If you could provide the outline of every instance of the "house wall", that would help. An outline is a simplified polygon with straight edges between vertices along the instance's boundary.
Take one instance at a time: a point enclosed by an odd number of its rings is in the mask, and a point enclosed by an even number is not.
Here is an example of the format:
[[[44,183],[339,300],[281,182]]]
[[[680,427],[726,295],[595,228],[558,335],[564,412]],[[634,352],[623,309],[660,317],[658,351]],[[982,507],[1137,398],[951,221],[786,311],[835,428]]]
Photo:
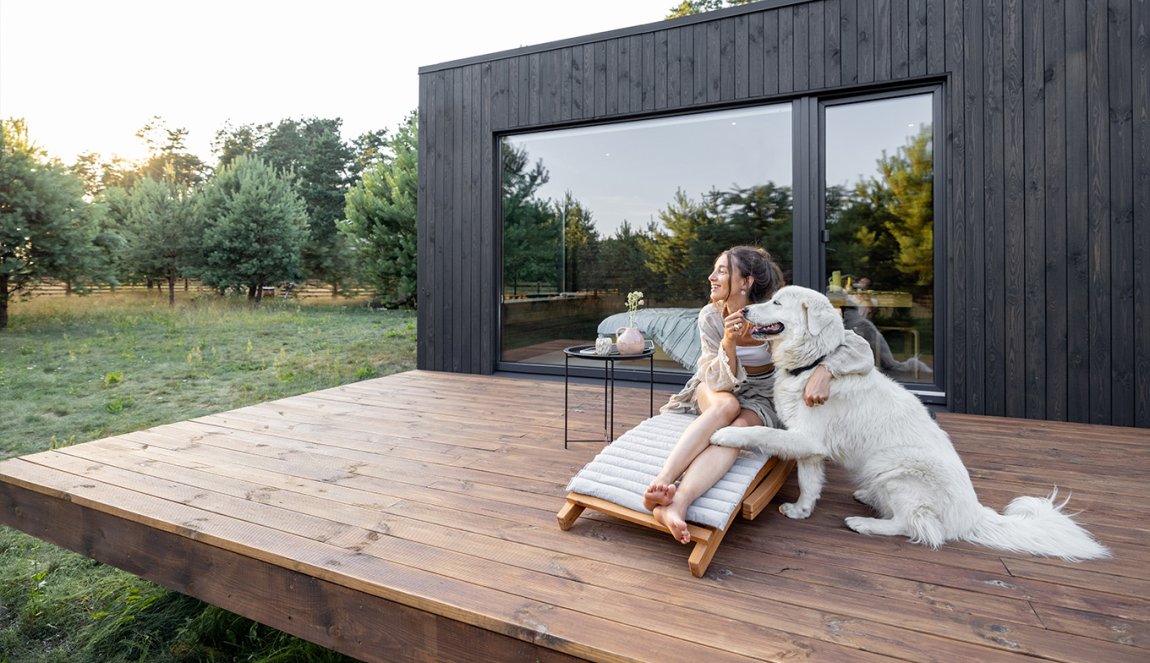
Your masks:
[[[966,0],[836,0],[768,2],[422,68],[420,72],[419,368],[472,373],[492,373],[498,359],[500,248],[496,151],[498,133],[626,119],[792,98],[807,93],[865,92],[913,82],[942,82],[946,125],[936,134],[945,152],[943,216],[935,220],[945,258],[946,391],[948,409],[959,412],[1150,427],[1150,40],[1150,3],[1143,0]]]

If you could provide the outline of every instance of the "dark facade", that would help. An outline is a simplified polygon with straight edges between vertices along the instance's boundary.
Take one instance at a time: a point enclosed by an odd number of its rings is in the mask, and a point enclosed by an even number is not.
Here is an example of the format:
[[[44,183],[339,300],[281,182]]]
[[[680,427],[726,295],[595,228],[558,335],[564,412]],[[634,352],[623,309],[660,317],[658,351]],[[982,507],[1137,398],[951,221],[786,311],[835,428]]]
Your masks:
[[[419,368],[479,374],[494,372],[498,358],[501,263],[498,164],[500,134],[795,99],[805,94],[863,93],[919,84],[940,85],[944,108],[937,149],[942,150],[943,197],[935,224],[942,287],[938,320],[944,329],[946,408],[959,412],[1150,427],[1150,3],[1139,0],[1086,1],[836,0],[801,2],[768,0],[754,5],[422,68],[420,72]]]

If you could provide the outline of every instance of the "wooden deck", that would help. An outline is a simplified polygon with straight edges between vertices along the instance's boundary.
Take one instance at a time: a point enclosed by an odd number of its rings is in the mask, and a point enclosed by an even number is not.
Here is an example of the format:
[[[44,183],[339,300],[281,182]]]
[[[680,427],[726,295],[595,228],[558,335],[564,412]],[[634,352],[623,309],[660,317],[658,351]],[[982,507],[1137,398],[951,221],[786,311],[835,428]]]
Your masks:
[[[844,516],[864,513],[834,467],[823,499],[810,521],[790,521],[771,509],[754,522],[736,521],[704,578],[691,577],[686,549],[658,532],[596,514],[585,515],[566,533],[555,524],[567,479],[602,446],[586,442],[563,450],[562,382],[424,372],[411,372],[0,462],[0,522],[307,639],[369,661],[561,661],[577,659],[651,661],[854,660],[977,661],[1150,661],[1150,431],[940,414],[968,466],[983,502],[998,509],[1017,494],[1045,494],[1053,484],[1072,492],[1079,520],[1114,550],[1115,559],[1075,564],[952,544],[933,552],[900,539],[861,537],[842,526]],[[576,438],[601,428],[601,385],[574,386]],[[616,424],[631,426],[647,413],[646,388],[617,392]],[[794,499],[793,477],[779,496]]]

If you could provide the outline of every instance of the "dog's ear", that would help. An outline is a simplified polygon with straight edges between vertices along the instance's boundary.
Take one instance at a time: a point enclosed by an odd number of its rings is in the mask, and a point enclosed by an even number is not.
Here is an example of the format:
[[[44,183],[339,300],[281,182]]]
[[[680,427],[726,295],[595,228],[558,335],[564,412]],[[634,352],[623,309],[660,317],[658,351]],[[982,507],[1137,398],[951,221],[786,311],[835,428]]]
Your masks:
[[[821,300],[807,301],[803,302],[802,306],[804,321],[808,334],[815,336],[819,335],[829,324],[842,322],[837,311],[829,301],[820,299]]]

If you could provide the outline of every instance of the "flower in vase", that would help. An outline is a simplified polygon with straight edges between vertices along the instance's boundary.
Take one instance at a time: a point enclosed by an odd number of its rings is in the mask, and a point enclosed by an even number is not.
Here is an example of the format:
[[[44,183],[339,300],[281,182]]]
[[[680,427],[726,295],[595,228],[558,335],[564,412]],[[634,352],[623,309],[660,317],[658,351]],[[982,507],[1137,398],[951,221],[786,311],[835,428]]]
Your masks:
[[[644,304],[644,295],[642,291],[632,291],[627,296],[626,302],[629,313],[629,327],[635,327],[635,314],[638,308]]]

